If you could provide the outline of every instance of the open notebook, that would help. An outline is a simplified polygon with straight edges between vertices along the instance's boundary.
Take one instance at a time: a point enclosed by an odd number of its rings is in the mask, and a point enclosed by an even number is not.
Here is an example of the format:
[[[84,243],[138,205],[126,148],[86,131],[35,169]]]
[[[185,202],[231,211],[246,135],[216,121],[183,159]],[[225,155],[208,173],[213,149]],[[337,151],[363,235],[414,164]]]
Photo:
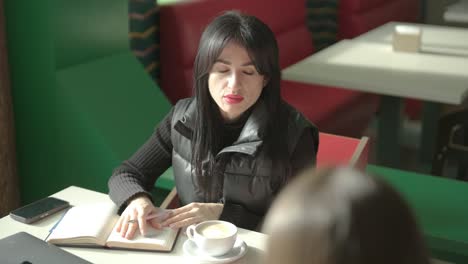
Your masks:
[[[116,207],[111,203],[97,203],[95,204],[79,206],[70,208],[52,230],[46,241],[50,243],[65,246],[106,247],[110,248],[161,251],[171,251],[175,243],[178,234],[178,230],[174,230],[170,228],[166,228],[159,230],[150,227],[146,236],[141,235],[137,229],[134,238],[130,240],[123,238],[115,230],[115,226],[119,217],[116,213]]]

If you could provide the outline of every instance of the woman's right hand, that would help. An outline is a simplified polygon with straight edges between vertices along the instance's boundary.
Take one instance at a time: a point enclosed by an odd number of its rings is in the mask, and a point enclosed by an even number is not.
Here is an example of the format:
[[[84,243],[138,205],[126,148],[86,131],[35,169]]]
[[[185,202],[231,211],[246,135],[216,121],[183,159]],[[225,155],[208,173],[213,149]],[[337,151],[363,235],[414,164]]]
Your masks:
[[[145,195],[134,198],[132,201],[131,201],[121,215],[116,225],[116,231],[120,233],[123,238],[132,239],[138,227],[141,234],[145,235],[148,227],[148,224],[157,229],[161,228],[160,223],[166,219],[155,218],[147,220],[148,216],[156,214],[162,210],[154,206],[149,198]]]

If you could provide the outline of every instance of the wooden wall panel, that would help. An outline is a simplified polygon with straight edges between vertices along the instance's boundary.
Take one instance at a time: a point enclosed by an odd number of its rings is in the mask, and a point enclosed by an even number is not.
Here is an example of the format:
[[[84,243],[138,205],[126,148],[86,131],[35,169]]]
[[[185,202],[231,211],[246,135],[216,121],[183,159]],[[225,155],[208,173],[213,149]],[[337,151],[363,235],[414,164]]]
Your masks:
[[[9,211],[19,206],[20,202],[19,195],[19,184],[16,163],[15,138],[13,112],[9,77],[8,60],[8,56],[6,44],[6,39],[4,5],[4,1],[0,0],[0,217],[7,215]]]

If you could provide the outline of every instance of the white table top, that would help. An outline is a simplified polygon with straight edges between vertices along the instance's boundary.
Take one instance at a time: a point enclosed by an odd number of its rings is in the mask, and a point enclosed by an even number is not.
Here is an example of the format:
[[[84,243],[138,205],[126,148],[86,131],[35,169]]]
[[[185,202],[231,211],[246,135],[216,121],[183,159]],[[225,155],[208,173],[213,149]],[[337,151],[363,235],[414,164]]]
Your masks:
[[[448,54],[468,56],[468,29],[453,27],[430,25],[412,23],[390,22],[354,38],[353,40],[369,42],[385,43],[390,44],[392,43],[392,36],[395,26],[398,25],[414,26],[422,29],[421,50],[422,52]]]
[[[379,94],[408,98],[412,98],[441,103],[456,104],[462,103],[468,97],[468,57],[462,57],[417,53],[393,52],[391,44],[368,41],[343,40],[283,70],[283,79],[308,83],[312,83]]]
[[[191,262],[183,254],[182,245],[187,239],[185,235],[180,234],[173,251],[170,253],[146,252],[136,251],[84,248],[62,247],[66,250],[93,263],[110,263],[114,264],[123,263],[187,263]],[[55,223],[60,217],[62,213],[58,213],[50,217],[30,225],[21,223],[14,220],[7,216],[0,219],[0,239],[20,231],[25,231],[39,238],[43,239],[47,236],[49,231]],[[243,229],[239,229],[239,237],[243,239],[249,247],[246,255],[234,263],[258,263],[263,253],[267,236],[261,233],[251,231]],[[92,203],[109,200],[108,196],[105,194],[73,186],[71,186],[51,196],[69,201],[73,205]]]

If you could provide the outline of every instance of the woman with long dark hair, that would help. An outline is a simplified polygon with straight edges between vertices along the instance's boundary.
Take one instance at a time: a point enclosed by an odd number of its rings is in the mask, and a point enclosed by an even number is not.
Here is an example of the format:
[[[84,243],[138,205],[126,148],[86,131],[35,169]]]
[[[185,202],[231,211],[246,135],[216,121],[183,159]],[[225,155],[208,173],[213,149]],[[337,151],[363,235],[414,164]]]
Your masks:
[[[243,228],[254,229],[258,228],[275,195],[296,172],[315,163],[318,140],[318,129],[301,114],[282,100],[280,94],[280,73],[277,42],[270,28],[255,17],[231,11],[223,14],[213,20],[203,32],[194,65],[194,79],[195,97],[181,100],[177,103],[148,140],[132,157],[117,168],[109,181],[110,197],[118,205],[121,216],[117,225],[123,237],[132,238],[138,226],[143,234],[148,223],[155,227],[168,226],[174,228],[183,227],[206,220],[217,219],[227,220]],[[159,209],[152,204],[150,191],[158,177],[172,164],[176,186],[182,207],[172,210],[164,221],[144,220],[148,215],[156,213]]]

